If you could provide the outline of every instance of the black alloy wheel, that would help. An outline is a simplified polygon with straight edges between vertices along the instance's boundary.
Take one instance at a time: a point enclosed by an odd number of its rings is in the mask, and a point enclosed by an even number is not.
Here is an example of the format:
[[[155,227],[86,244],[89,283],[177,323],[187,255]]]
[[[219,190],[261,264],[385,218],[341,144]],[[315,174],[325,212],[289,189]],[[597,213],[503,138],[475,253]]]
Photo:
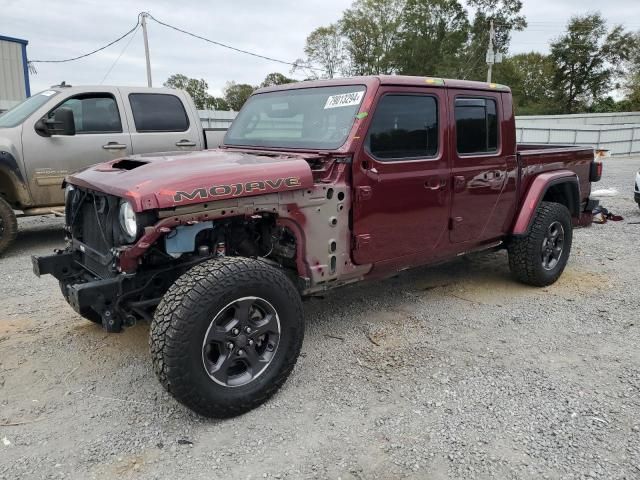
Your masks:
[[[548,226],[548,228],[542,242],[542,265],[545,270],[553,270],[559,262],[563,252],[565,235],[563,226],[559,221],[555,221]]]
[[[217,314],[206,332],[202,348],[203,365],[210,378],[218,384],[229,387],[242,386],[256,379],[269,366],[277,351],[281,333],[279,315],[268,301],[258,297],[243,297],[227,305]]]

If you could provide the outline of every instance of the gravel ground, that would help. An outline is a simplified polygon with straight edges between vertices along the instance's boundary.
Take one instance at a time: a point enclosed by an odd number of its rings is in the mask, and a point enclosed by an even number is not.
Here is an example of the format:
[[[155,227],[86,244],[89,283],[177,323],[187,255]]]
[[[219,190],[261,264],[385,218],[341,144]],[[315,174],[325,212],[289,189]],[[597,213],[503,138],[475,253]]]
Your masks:
[[[146,323],[112,336],[76,315],[64,302],[53,277],[38,279],[32,275],[29,257],[62,245],[61,220],[46,218],[22,219],[19,242],[0,262],[0,479],[38,478],[193,478],[490,479],[640,479],[640,260],[640,211],[632,199],[631,187],[640,159],[609,159],[600,188],[616,188],[621,194],[602,202],[626,220],[576,231],[571,260],[562,278],[552,287],[537,289],[518,285],[510,279],[505,252],[462,258],[445,265],[411,271],[387,281],[351,287],[305,303],[308,329],[302,353],[294,372],[282,390],[265,405],[241,417],[224,421],[202,419],[175,402],[160,386],[150,368]]]

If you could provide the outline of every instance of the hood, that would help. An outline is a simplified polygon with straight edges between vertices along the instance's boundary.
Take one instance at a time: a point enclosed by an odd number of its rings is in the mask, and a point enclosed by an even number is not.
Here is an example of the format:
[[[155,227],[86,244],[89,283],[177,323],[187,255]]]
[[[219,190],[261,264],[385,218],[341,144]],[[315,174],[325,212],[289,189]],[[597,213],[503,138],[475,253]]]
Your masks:
[[[176,152],[136,155],[96,165],[68,177],[67,183],[128,199],[136,212],[154,209],[159,209],[218,200],[307,188],[313,185],[312,169],[302,155],[290,154],[246,153],[218,149],[198,152]]]

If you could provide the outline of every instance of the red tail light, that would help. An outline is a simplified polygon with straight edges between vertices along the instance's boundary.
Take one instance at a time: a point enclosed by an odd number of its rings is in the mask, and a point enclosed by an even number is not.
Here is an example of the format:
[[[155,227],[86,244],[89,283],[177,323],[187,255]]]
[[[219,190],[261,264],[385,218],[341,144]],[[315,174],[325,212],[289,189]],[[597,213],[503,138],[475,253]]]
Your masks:
[[[598,182],[601,178],[603,170],[603,164],[604,163],[595,161],[591,163],[590,174],[590,181],[593,182]]]

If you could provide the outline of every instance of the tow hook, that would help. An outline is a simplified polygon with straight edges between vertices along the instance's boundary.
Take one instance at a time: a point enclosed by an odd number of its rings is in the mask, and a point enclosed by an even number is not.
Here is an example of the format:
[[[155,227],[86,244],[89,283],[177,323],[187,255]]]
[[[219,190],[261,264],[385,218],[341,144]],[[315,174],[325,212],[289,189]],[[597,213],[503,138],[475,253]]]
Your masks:
[[[121,332],[122,328],[122,322],[118,315],[114,315],[112,311],[107,309],[103,312],[102,317],[102,325],[105,330],[110,333],[116,333]]]

